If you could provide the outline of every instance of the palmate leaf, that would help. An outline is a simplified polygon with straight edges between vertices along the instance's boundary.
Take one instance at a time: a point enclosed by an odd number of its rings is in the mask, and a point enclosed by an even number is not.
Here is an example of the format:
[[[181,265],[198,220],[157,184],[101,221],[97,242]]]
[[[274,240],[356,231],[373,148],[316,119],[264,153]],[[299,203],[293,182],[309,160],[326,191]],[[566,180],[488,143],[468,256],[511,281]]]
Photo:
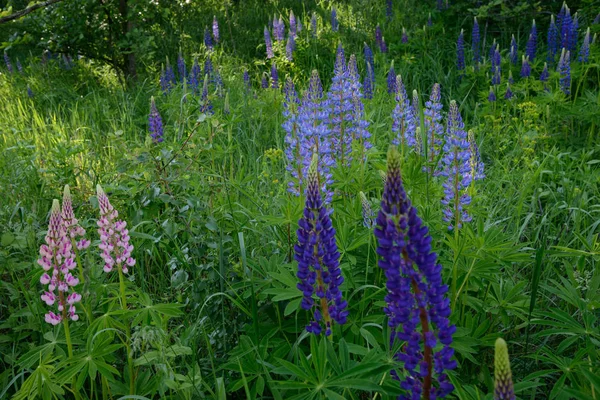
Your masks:
[[[45,400],[64,395],[65,391],[61,387],[62,383],[55,374],[56,367],[53,365],[56,359],[49,356],[43,358],[40,363],[30,376],[25,381],[17,393],[13,397],[14,400],[27,400],[34,399],[39,397]]]

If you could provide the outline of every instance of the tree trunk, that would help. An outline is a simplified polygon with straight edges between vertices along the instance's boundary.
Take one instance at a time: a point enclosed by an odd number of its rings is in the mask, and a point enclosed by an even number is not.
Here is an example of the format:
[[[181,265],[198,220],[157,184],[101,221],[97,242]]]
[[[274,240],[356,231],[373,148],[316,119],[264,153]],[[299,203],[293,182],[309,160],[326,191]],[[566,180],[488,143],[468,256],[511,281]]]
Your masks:
[[[136,67],[136,62],[135,55],[130,45],[126,47],[127,48],[122,49],[123,57],[123,70],[125,74],[126,78],[133,79],[137,78]],[[119,0],[119,10],[121,15],[122,27],[121,26],[122,33],[126,38],[127,34],[133,30],[133,22],[129,20],[128,13],[128,0]]]

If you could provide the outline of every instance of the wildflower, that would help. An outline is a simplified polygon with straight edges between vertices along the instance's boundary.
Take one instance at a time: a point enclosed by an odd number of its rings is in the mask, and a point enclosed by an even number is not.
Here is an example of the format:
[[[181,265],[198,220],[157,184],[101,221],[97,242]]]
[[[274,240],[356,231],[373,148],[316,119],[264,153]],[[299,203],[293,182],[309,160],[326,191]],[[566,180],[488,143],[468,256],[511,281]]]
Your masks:
[[[29,98],[33,98],[34,96],[34,94],[30,86],[28,84],[27,86],[27,93]]]
[[[214,67],[210,56],[207,56],[207,57],[204,64],[203,74],[205,77],[205,79],[214,78],[214,79],[216,83],[216,77],[213,77],[213,75]]]
[[[288,162],[286,168],[299,183],[302,184],[304,175],[302,170],[303,164],[303,156],[301,149],[304,140],[303,133],[300,129],[298,114],[298,110],[300,103],[293,81],[288,77],[285,84],[284,89],[285,98],[283,115],[285,119],[282,126],[286,134],[285,140],[286,146],[285,152]],[[290,188],[294,194],[299,195],[302,190],[294,190],[296,184],[291,182]]]
[[[200,74],[201,74],[201,69],[198,63],[198,59],[194,57],[194,60],[193,65],[188,77],[188,85],[191,89],[194,94],[198,91]]]
[[[496,97],[495,93],[493,89],[494,88],[490,86],[489,94],[488,97],[488,101],[490,102],[494,102],[496,101]]]
[[[391,21],[393,17],[393,1],[391,0],[386,0],[386,16],[388,21]]]
[[[413,148],[416,146],[416,132],[417,124],[413,109],[408,98],[404,84],[400,75],[398,75],[396,85],[397,89],[396,96],[396,101],[397,103],[392,115],[393,122],[392,127],[392,131],[396,134],[396,138],[391,142],[395,145],[400,145],[401,150],[406,145]]]
[[[105,263],[104,270],[107,273],[111,272],[116,265],[119,272],[128,273],[128,268],[134,266],[136,262],[131,256],[134,247],[129,242],[130,238],[128,229],[126,229],[126,222],[122,220],[117,220],[118,213],[111,204],[107,196],[100,185],[97,185],[97,195],[100,211],[100,218],[97,223],[101,242],[99,247],[102,252],[101,257]]]
[[[547,58],[548,62],[553,62],[558,51],[559,43],[560,33],[556,24],[555,23],[554,17],[552,14],[550,24],[548,29],[547,38],[547,42],[548,54]]]
[[[426,108],[424,112],[425,118],[424,122],[427,134],[428,142],[429,161],[433,166],[439,153],[442,142],[444,130],[441,122],[442,118],[441,111],[443,107],[441,103],[441,91],[439,83],[435,83],[432,89],[429,101],[426,102]],[[435,170],[434,167],[431,171]]]
[[[495,54],[497,46],[496,39],[494,39],[489,51],[489,57],[490,63],[492,66],[492,74],[493,72],[493,68],[495,64]]]
[[[317,168],[318,156],[313,154],[308,174],[306,193],[306,204],[303,215],[299,221],[298,242],[295,246],[295,258],[298,263],[297,277],[301,280],[297,287],[304,295],[300,306],[306,310],[314,310],[313,314],[314,320],[306,327],[307,331],[318,336],[325,327],[325,336],[330,336],[333,323],[342,324],[346,323],[348,313],[347,308],[347,302],[343,300],[340,285],[344,282],[339,265],[340,256],[335,239],[335,230],[332,225],[329,212],[323,203],[321,194],[319,173]],[[312,295],[317,295],[318,301],[316,305]]]
[[[408,43],[408,36],[405,28],[403,26],[402,31],[401,42],[405,44]]]
[[[375,40],[381,51],[383,52],[382,47],[382,39],[383,39],[381,27],[378,25],[377,24],[375,31]]]
[[[584,63],[589,61],[590,45],[590,29],[588,26],[584,40],[584,41],[580,49],[579,57],[579,61]]]
[[[521,70],[520,75],[522,78],[528,78],[531,74],[531,67],[529,63],[529,58],[523,55],[522,58],[522,66]]]
[[[512,85],[513,83],[514,85],[514,79],[512,74],[512,70],[509,70],[508,83]]]
[[[69,185],[65,185],[64,189],[61,216],[67,235],[76,249],[82,250],[90,246],[91,241],[85,239],[84,236],[86,232],[84,228],[79,225],[78,221],[75,217],[72,205],[72,197],[71,197]],[[81,238],[78,241],[77,238]]]
[[[492,79],[492,85],[500,85],[501,81],[501,58],[499,49],[499,45],[496,45],[495,51],[492,60],[492,68],[493,72]]]
[[[548,81],[549,77],[548,66],[546,62],[544,63],[544,67],[539,79],[540,81],[544,82],[544,83]]]
[[[573,19],[570,13],[570,9],[568,7],[565,1],[561,9],[561,13],[559,14],[558,27],[560,31],[560,46],[563,48],[570,49],[571,36],[573,32]]]
[[[42,245],[39,252],[41,257],[37,262],[45,271],[40,278],[40,283],[48,286],[47,290],[42,294],[41,298],[48,306],[52,306],[56,303],[56,313],[50,310],[45,316],[45,322],[56,325],[63,321],[72,320],[76,322],[79,318],[76,312],[75,304],[81,300],[81,295],[76,292],[74,288],[80,283],[78,279],[70,273],[76,266],[75,258],[72,248],[72,243],[61,215],[59,201],[55,199],[52,205],[48,229],[45,239],[46,244]]]
[[[10,74],[14,73],[13,72],[13,67],[9,57],[7,53],[8,52],[4,52],[4,58],[7,69]]]
[[[363,85],[363,89],[364,97],[367,99],[373,99],[374,81],[372,67],[370,63],[367,63],[367,72],[365,75]]]
[[[471,181],[480,180],[485,178],[484,168],[484,164],[481,159],[479,148],[476,142],[473,130],[468,130],[468,139],[470,150],[470,158],[469,162]]]
[[[296,30],[297,28],[296,23],[296,19],[292,9],[290,12],[289,20],[290,24],[290,28],[289,35],[292,37],[296,37]],[[289,37],[288,40],[289,42]]]
[[[289,62],[292,62],[293,60],[294,40],[294,38],[292,34],[290,33],[289,37],[288,35],[288,40],[286,46],[286,57]]]
[[[401,383],[401,387],[408,392],[399,399],[425,399],[442,398],[451,393],[454,388],[445,372],[456,368],[456,361],[452,360],[454,350],[450,347],[455,328],[448,320],[450,313],[449,300],[446,296],[449,287],[442,284],[441,272],[442,268],[437,262],[437,255],[431,251],[431,239],[427,227],[423,225],[415,207],[410,202],[403,187],[400,169],[400,155],[394,146],[388,152],[387,164],[388,168],[386,181],[374,232],[378,240],[377,252],[380,256],[379,265],[385,272],[387,293],[385,312],[388,317],[388,324],[391,329],[390,347],[394,346],[396,340],[407,342],[395,356],[396,360],[402,362],[407,375]],[[392,371],[393,378],[399,380],[398,372]],[[439,350],[435,351],[439,342]]]
[[[274,56],[270,34],[270,33],[267,27],[265,25],[264,30],[264,36],[266,48],[267,55],[267,59],[273,58]]]
[[[526,49],[526,54],[529,58],[529,60],[533,62],[535,59],[537,48],[537,29],[536,24],[534,19],[532,23],[532,27],[529,36]]]
[[[276,29],[274,25],[274,33],[277,41],[283,41],[285,38],[285,26],[281,14],[278,20]]]
[[[365,63],[371,66],[372,79],[373,77],[374,79],[374,57],[373,53],[371,49],[367,44],[365,41],[363,52],[364,50]]]
[[[558,70],[560,73],[560,87],[565,95],[569,95],[570,93],[571,78],[570,61],[570,52],[563,47],[562,51],[558,66]]]
[[[417,120],[420,119],[420,115],[421,111],[419,104],[420,102],[418,93],[416,89],[414,89],[412,95],[412,107],[414,115]]]
[[[382,37],[381,40],[381,51],[382,53],[386,53],[388,52],[388,48],[384,37]]]
[[[462,28],[457,41],[457,69],[462,72],[461,73],[461,77],[464,73],[465,65],[464,42],[464,33]]]
[[[210,32],[208,28],[205,28],[204,35],[204,43],[208,50],[212,51],[214,47],[214,45],[212,37]]]
[[[244,85],[247,91],[249,91],[251,88],[251,84],[249,74],[247,69],[244,69],[243,77]]]
[[[392,61],[387,77],[387,89],[388,93],[395,93],[396,91],[396,75],[393,63]]]
[[[311,19],[311,30],[312,36],[316,38],[317,36],[318,31],[317,20],[317,16],[315,12],[313,12]]]
[[[513,93],[510,87],[510,84],[507,84],[507,87],[504,98],[507,100],[509,100],[513,98]]]
[[[331,28],[333,32],[337,32],[339,29],[339,25],[337,17],[337,12],[334,6],[331,11]]]
[[[186,64],[181,52],[179,52],[177,61],[178,71],[181,82],[183,82],[186,76]]]
[[[261,82],[261,86],[263,89],[267,89],[269,87],[268,82],[268,80],[265,74],[263,74],[262,77]]]
[[[573,19],[573,21],[571,25],[571,29],[569,37],[569,50],[572,55],[574,55],[577,47],[578,35],[579,22],[579,18],[578,13],[576,13]]]
[[[208,95],[208,77],[206,74],[204,79],[200,102],[200,112],[202,113],[209,114],[213,114],[213,108]]]
[[[592,23],[593,25],[600,24],[600,14],[599,12],[595,18]]]
[[[374,213],[370,203],[365,194],[360,190],[359,195],[361,201],[363,222],[363,226],[372,230],[373,226]]]
[[[18,72],[22,74],[23,73],[23,69],[22,64],[21,64],[19,59],[17,58],[16,64],[17,70]]]
[[[474,23],[472,33],[472,42],[473,60],[475,65],[475,69],[478,70],[478,66],[481,60],[480,55],[480,31],[476,16],[475,16]]]
[[[514,388],[512,379],[512,375],[507,345],[505,341],[501,338],[498,338],[495,343],[494,372],[495,383],[494,386],[494,400],[515,400]]]
[[[275,62],[273,62],[271,68],[271,88],[276,89],[280,88],[279,87],[278,82],[278,73],[277,68]]]
[[[518,60],[518,47],[514,34],[512,36],[510,50],[509,56],[510,62],[514,65],[516,65]]]
[[[154,143],[159,143],[163,141],[163,128],[162,119],[158,110],[155,103],[154,97],[151,97],[151,103],[149,117],[149,127],[150,135],[152,138]]]
[[[217,16],[213,16],[212,30],[213,36],[215,43],[219,43],[220,36],[219,33],[219,28],[218,21],[216,17]]]

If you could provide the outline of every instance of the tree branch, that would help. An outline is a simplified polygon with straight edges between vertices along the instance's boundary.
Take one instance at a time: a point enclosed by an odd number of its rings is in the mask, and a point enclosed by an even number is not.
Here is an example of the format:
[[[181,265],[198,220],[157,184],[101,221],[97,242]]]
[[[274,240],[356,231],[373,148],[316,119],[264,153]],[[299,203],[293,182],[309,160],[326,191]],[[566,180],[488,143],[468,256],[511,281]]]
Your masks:
[[[22,17],[40,8],[43,8],[55,3],[62,1],[63,0],[46,0],[46,1],[39,3],[33,5],[24,9],[4,17],[0,17],[0,24],[8,22]]]

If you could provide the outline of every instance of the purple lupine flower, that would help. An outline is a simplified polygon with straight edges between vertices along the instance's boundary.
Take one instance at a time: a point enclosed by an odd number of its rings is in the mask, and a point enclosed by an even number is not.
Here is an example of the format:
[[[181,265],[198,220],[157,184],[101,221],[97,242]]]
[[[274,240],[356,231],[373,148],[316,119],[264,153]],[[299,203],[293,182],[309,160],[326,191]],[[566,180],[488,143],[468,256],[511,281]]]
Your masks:
[[[183,83],[187,74],[186,71],[186,64],[181,52],[179,52],[177,62],[179,76],[182,83]]]
[[[444,132],[443,126],[441,123],[442,118],[441,111],[443,107],[441,103],[441,91],[439,83],[434,83],[430,97],[430,99],[425,103],[426,107],[424,111],[424,123],[427,133],[428,157],[431,164],[429,171],[432,172],[436,170],[434,165],[436,161],[442,145]]]
[[[176,85],[176,79],[174,71],[167,58],[167,62],[165,70],[165,77],[166,79],[169,83],[172,88]]]
[[[280,15],[278,20],[276,30],[274,26],[274,33],[277,41],[281,41],[285,40],[285,24],[284,24],[282,16]]]
[[[571,25],[571,33],[569,39],[569,48],[570,52],[574,57],[577,47],[578,38],[579,32],[578,33],[579,26],[579,17],[578,13],[576,13],[573,19],[573,21]]]
[[[562,14],[559,18],[559,24],[558,26],[560,30],[560,46],[563,48],[570,49],[571,37],[573,30],[573,19],[570,13],[570,9],[568,7],[565,2],[561,11]]]
[[[497,46],[496,39],[494,39],[489,51],[489,55],[490,63],[492,66],[492,74],[495,63],[495,54]]]
[[[513,83],[514,85],[514,78],[513,80],[512,70],[509,70],[508,83],[512,85]]]
[[[480,55],[480,32],[478,22],[475,16],[474,23],[472,33],[472,43],[473,59],[476,71],[477,69],[481,60]]]
[[[246,89],[246,91],[248,91],[252,88],[251,87],[250,77],[247,69],[244,69],[243,77],[244,85]]]
[[[75,217],[72,205],[72,200],[69,185],[65,185],[63,194],[63,198],[61,216],[67,235],[71,241],[73,246],[78,250],[82,250],[88,248],[91,242],[84,237],[86,232],[84,228],[80,226],[77,218]]]
[[[192,93],[196,93],[198,90],[199,86],[199,82],[201,71],[197,58],[194,58],[194,60],[193,65],[188,77],[188,86],[192,89]]]
[[[374,233],[378,241],[379,266],[385,272],[387,293],[385,298],[386,304],[384,311],[388,317],[388,324],[391,331],[390,348],[394,347],[396,340],[407,342],[393,358],[403,363],[403,367],[407,374],[399,386],[407,392],[398,398],[403,399],[430,399],[443,398],[454,390],[445,371],[456,369],[456,361],[452,360],[454,350],[450,347],[456,327],[449,322],[450,302],[446,295],[448,287],[442,283],[442,266],[437,263],[437,256],[431,249],[431,239],[428,229],[417,215],[417,211],[408,198],[404,189],[400,170],[401,156],[393,145],[388,152],[387,165],[387,177]],[[397,381],[401,379],[396,371],[392,371],[392,375]]]
[[[507,345],[503,338],[498,338],[495,343],[494,372],[494,400],[515,400],[514,388]]]
[[[135,247],[129,243],[130,238],[128,229],[126,229],[127,223],[122,220],[117,220],[118,216],[118,212],[111,204],[107,196],[100,185],[97,185],[97,195],[100,211],[100,218],[97,223],[101,242],[98,247],[102,252],[101,257],[105,263],[103,270],[107,273],[111,272],[115,266],[120,273],[128,274],[128,268],[134,266],[136,262],[134,258],[130,255]]]
[[[371,49],[367,44],[365,41],[363,50],[364,52],[365,62],[366,64],[370,64],[371,68],[371,72],[373,73],[373,81],[374,79],[374,57],[373,53]]]
[[[542,73],[540,75],[539,79],[540,81],[545,83],[548,81],[549,77],[548,66],[546,62],[545,61],[544,66]]]
[[[299,110],[300,102],[292,79],[288,76],[284,88],[285,99],[283,112],[284,120],[282,126],[286,134],[285,141],[286,145],[285,154],[288,161],[286,168],[298,183],[299,189],[296,186],[296,182],[290,182],[289,189],[294,194],[299,196],[302,191],[302,184],[304,183],[303,158],[302,148],[304,139],[302,131],[299,122]]]
[[[214,47],[213,40],[209,29],[207,28],[205,28],[204,35],[204,44],[208,50],[212,51]]]
[[[150,113],[148,118],[149,124],[149,129],[150,135],[154,143],[159,143],[164,140],[163,135],[163,126],[162,119],[158,110],[155,103],[154,97],[151,97]]]
[[[579,54],[579,61],[582,62],[586,63],[589,61],[590,45],[590,29],[588,26],[584,39],[583,43],[581,46]]]
[[[493,87],[490,87],[489,93],[488,96],[488,101],[491,102],[495,102],[496,100],[496,95],[493,89]]]
[[[159,84],[162,91],[165,96],[170,90],[170,83],[167,79],[166,74],[164,68],[163,68],[159,77]]]
[[[269,86],[267,77],[264,73],[262,76],[261,82],[261,86],[263,89],[267,89]]]
[[[518,47],[514,34],[512,36],[510,50],[509,56],[510,62],[514,65],[516,65],[518,60]]]
[[[560,73],[560,87],[565,95],[569,95],[570,93],[571,80],[570,59],[570,52],[563,47],[561,55],[558,66],[558,70]]]
[[[496,49],[494,53],[492,65],[493,71],[492,81],[492,85],[500,85],[501,81],[501,58],[499,49],[499,45],[496,45]]]
[[[289,20],[290,24],[289,35],[293,37],[297,37],[297,31],[296,33],[297,27],[296,22],[296,18],[293,12],[293,10],[290,11]],[[288,40],[289,42],[289,37]]]
[[[408,43],[408,36],[405,28],[403,26],[402,30],[401,43],[405,44]]]
[[[392,62],[389,70],[387,76],[387,92],[390,93],[396,93],[396,75],[394,67],[393,62]]]
[[[369,201],[363,191],[359,191],[359,197],[361,201],[361,205],[363,221],[363,226],[369,229],[373,229],[374,223],[374,216],[375,218],[374,212]]]
[[[457,44],[457,70],[462,72],[461,73],[461,77],[464,73],[465,67],[464,40],[464,32],[461,28],[461,31],[458,37]]]
[[[271,38],[270,33],[267,27],[265,25],[264,30],[264,38],[266,47],[267,59],[273,58],[274,56]]]
[[[200,102],[200,112],[206,114],[213,114],[213,108],[208,95],[208,75],[205,75],[205,79],[204,79]]]
[[[27,93],[29,98],[33,98],[34,96],[34,94],[30,86],[28,84],[27,86]]]
[[[377,24],[375,31],[375,40],[380,49],[381,52],[382,50],[382,31],[380,26],[378,25]]]
[[[361,98],[358,93],[353,93],[352,103],[353,107],[352,112],[353,123],[347,130],[353,142],[359,143],[359,159],[364,160],[366,151],[373,147],[369,140],[372,136],[368,130],[369,124],[365,117],[363,104]]]
[[[41,298],[48,306],[52,306],[56,303],[56,313],[50,310],[45,316],[45,321],[50,324],[57,325],[62,321],[66,322],[70,319],[76,322],[79,318],[76,312],[75,304],[83,298],[73,288],[79,284],[79,279],[72,275],[71,271],[76,268],[75,256],[72,247],[72,243],[61,215],[59,201],[54,198],[51,210],[48,229],[45,239],[46,244],[42,245],[39,252],[40,256],[37,262],[45,271],[40,278],[40,283],[48,286],[48,290],[43,293]]]
[[[298,33],[299,34],[303,29],[303,26],[301,20],[302,19],[296,19],[297,26],[296,27],[296,38]]]
[[[600,14],[599,12],[595,18],[592,23],[593,25],[600,24]]]
[[[382,53],[386,53],[388,52],[388,48],[384,37],[382,37],[381,40],[381,51]]]
[[[386,0],[386,17],[388,21],[391,21],[393,17],[393,1],[391,0]]]
[[[443,0],[437,0],[437,8],[438,10],[442,10],[444,7]]]
[[[214,81],[216,90],[219,97],[223,97],[224,87],[220,68],[219,68],[215,70],[214,75]]]
[[[10,74],[14,73],[13,72],[13,67],[10,59],[6,51],[4,53],[4,58],[7,69]]]
[[[469,130],[468,134],[468,138],[470,149],[470,153],[471,157],[469,161],[471,181],[480,180],[485,178],[484,168],[484,164],[481,159],[479,148],[476,142],[473,130]]]
[[[551,15],[551,20],[548,31],[547,36],[547,43],[548,53],[547,58],[548,62],[554,62],[557,53],[559,48],[560,42],[560,33],[558,28],[555,22],[554,17],[555,16]]]
[[[560,29],[558,30],[562,30],[563,19],[564,19],[566,12],[566,1],[562,4],[560,12],[557,15],[557,27]],[[562,40],[562,34],[560,37],[560,40]]]
[[[370,63],[367,63],[367,72],[365,75],[363,85],[363,89],[364,97],[367,99],[372,99],[373,97],[374,83],[374,76],[372,68]]]
[[[312,36],[316,38],[317,37],[318,29],[317,16],[315,12],[313,12],[311,19],[311,30]]]
[[[331,28],[333,32],[337,32],[339,29],[339,25],[337,17],[337,12],[335,8],[336,7],[332,7],[331,14]]]
[[[433,24],[432,20],[431,13],[429,13],[427,22],[427,26],[431,27]]]
[[[295,46],[294,39],[294,38],[291,31],[287,41],[286,48],[286,59],[290,62],[294,61],[293,60],[293,51]]]
[[[273,62],[271,68],[271,88],[276,89],[280,88],[279,87],[278,80],[278,73],[277,68],[275,62]]]
[[[342,324],[346,323],[348,314],[347,303],[343,298],[339,287],[344,281],[339,264],[339,254],[335,238],[335,230],[332,225],[330,214],[322,200],[318,167],[318,155],[314,152],[308,173],[306,193],[306,204],[303,215],[299,222],[299,228],[297,232],[298,242],[295,246],[295,259],[298,263],[298,269],[297,276],[301,282],[296,286],[304,295],[300,306],[306,310],[313,310],[314,319],[306,328],[308,332],[318,335],[325,329],[325,335],[330,337],[333,323]],[[313,295],[317,297],[318,301],[314,300]]]
[[[392,116],[393,123],[392,126],[392,132],[396,133],[396,138],[392,139],[392,144],[399,146],[403,150],[407,144],[411,149],[416,147],[417,140],[416,133],[417,123],[413,108],[408,97],[404,84],[400,75],[397,75],[397,81],[395,85],[397,89],[396,94],[396,106],[393,111]]]
[[[225,115],[229,115],[230,113],[230,105],[229,94],[229,90],[228,90],[225,96],[225,98],[223,112]]]
[[[464,207],[471,203],[471,198],[466,191],[471,182],[471,173],[470,164],[471,156],[467,133],[464,128],[464,124],[456,101],[452,100],[450,103],[448,116],[446,138],[444,145],[444,154],[441,161],[442,165],[440,175],[446,177],[446,181],[443,183],[444,191],[444,196],[442,200],[442,205],[445,206],[443,213],[443,220],[449,224],[448,229],[450,230],[462,228],[463,222],[468,222],[472,219]]]
[[[218,44],[220,39],[219,30],[218,20],[217,20],[216,16],[213,16],[212,31],[214,40],[216,44]]]
[[[214,68],[212,61],[210,56],[207,56],[207,57],[204,64],[203,74],[206,80],[207,79],[211,79],[215,81],[216,83],[216,77],[213,76]]]
[[[529,58],[529,60],[533,62],[535,59],[537,48],[537,43],[538,37],[536,24],[534,19],[532,23],[532,27],[529,36],[526,49],[526,54]]]
[[[510,84],[507,84],[507,88],[504,97],[507,101],[508,100],[512,99],[514,95],[510,87]]]
[[[529,58],[525,56],[522,56],[522,66],[521,70],[520,75],[522,78],[526,78],[530,77],[531,73],[531,67],[529,63]]]

